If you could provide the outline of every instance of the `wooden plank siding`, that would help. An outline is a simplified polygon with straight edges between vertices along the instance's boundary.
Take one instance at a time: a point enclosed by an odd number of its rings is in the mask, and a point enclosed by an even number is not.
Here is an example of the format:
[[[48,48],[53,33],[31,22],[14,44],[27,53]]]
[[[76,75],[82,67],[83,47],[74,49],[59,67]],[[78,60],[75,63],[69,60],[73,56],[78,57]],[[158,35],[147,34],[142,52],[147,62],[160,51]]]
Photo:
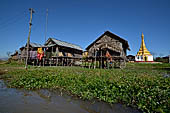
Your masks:
[[[100,63],[100,67],[104,68],[105,67],[106,67],[104,62],[111,63],[115,63],[119,62],[121,64],[122,62],[125,63],[126,59],[127,50],[130,50],[129,46],[127,41],[112,33],[108,31],[107,31],[103,34],[93,42],[86,48],[86,50],[88,54],[88,56],[86,56],[86,60],[84,61],[90,61],[92,65],[93,64],[94,64],[94,69],[97,61],[98,62]],[[121,67],[121,66],[122,65],[118,66]]]

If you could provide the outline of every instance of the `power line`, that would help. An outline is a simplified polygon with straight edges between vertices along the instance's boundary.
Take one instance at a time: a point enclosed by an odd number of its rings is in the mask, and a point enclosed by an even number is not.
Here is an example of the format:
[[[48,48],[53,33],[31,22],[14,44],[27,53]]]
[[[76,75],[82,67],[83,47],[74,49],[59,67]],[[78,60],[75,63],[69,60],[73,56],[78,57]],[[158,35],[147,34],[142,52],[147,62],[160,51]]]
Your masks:
[[[5,23],[0,24],[0,29],[3,29],[12,25],[16,23],[21,21],[22,20],[23,22],[23,17],[25,20],[26,16],[25,15],[21,15],[19,16],[18,16],[9,21],[8,21]]]
[[[0,19],[0,27],[1,25],[8,23],[16,19],[16,18],[18,18],[22,16],[23,17],[23,14],[25,16],[27,15],[25,11],[22,12],[10,17],[10,18],[9,17],[6,18],[6,16],[5,15],[3,19]],[[3,19],[4,19],[4,20]]]

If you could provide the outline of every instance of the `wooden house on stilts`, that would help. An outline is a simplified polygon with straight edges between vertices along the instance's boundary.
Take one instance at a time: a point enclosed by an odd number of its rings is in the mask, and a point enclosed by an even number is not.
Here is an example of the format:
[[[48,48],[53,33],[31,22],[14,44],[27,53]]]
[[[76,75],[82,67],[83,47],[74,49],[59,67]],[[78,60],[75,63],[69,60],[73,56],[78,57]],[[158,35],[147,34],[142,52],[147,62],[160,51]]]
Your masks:
[[[79,65],[80,65],[80,61],[82,58],[83,49],[80,46],[63,41],[59,40],[58,40],[54,38],[50,38],[46,41],[45,46],[45,61],[49,62],[49,64],[52,65],[66,66]],[[48,60],[49,58],[49,61]]]
[[[92,43],[86,48],[86,56],[84,56],[84,62],[85,66],[89,66],[89,68],[91,67],[95,68],[97,67],[102,68],[119,67],[121,68],[125,66],[126,62],[126,50],[130,50],[128,43],[129,42],[112,33],[108,31],[107,31],[103,34]]]
[[[37,52],[38,48],[44,48],[44,46],[40,44],[36,43],[30,43],[29,46],[29,53],[28,58],[29,62],[33,62],[32,61],[37,59]],[[26,45],[20,48],[20,60],[22,61],[26,61],[27,53],[27,43]]]
[[[60,66],[68,66],[77,65],[81,65],[81,62],[83,50],[80,46],[63,41],[52,38],[49,38],[45,43],[44,45],[39,44],[35,43],[30,43],[29,48],[28,63],[31,64],[35,65],[39,65]],[[26,45],[20,48],[20,60],[22,61],[26,61],[27,53],[27,45]],[[38,57],[38,49],[41,49],[43,53],[41,60]]]

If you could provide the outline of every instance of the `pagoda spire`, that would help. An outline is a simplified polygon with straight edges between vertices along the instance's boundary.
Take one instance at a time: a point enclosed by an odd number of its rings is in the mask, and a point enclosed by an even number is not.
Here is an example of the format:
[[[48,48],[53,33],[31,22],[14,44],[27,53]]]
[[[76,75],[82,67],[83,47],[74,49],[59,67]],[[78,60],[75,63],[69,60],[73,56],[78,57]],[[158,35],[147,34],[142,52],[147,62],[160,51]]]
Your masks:
[[[144,36],[143,31],[141,36],[142,40],[140,48],[137,54],[137,56],[139,56],[143,55],[143,56],[147,55],[151,55],[149,51],[147,50],[144,40]]]

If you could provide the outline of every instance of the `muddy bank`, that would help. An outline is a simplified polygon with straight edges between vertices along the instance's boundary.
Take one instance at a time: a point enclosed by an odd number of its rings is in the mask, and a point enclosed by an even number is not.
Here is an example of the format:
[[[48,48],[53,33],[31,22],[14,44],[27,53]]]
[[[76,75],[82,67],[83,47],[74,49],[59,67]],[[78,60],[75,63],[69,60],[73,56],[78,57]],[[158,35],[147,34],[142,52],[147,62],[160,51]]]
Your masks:
[[[8,70],[4,70],[0,69],[0,75],[2,75],[6,73],[7,71]]]
[[[72,97],[55,90],[56,91],[42,90],[32,91],[24,90],[20,90],[13,88],[7,88],[3,81],[1,79],[0,81],[0,113],[55,113],[53,112],[58,113],[141,113],[137,110],[133,109],[129,107],[126,107],[120,104],[116,104],[112,105],[112,106],[108,104],[103,102],[91,101],[85,101],[78,99]]]

